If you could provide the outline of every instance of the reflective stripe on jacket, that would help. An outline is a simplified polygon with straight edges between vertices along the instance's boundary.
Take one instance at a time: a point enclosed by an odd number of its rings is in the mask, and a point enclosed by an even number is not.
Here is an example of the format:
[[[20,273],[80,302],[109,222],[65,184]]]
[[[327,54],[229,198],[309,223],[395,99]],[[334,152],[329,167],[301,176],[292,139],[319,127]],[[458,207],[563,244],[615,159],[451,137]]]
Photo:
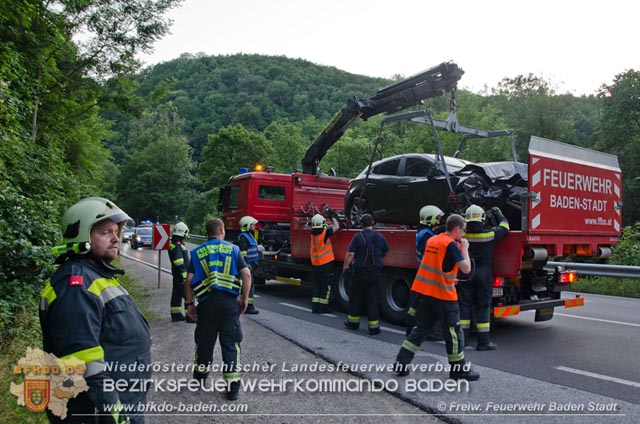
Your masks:
[[[236,276],[239,275],[238,265],[240,253],[238,246],[223,240],[214,238],[209,240],[197,248],[192,251],[191,257],[194,262],[194,276],[191,282],[192,290],[199,302],[206,299],[211,290],[218,290],[228,292],[237,296],[240,292],[241,287],[241,283]]]
[[[317,266],[323,265],[330,262],[334,261],[334,254],[332,248],[331,240],[327,239],[325,243],[325,236],[327,231],[326,228],[319,234],[315,235],[311,234],[310,253],[310,257],[312,265]]]
[[[455,286],[458,268],[457,263],[449,273],[442,270],[443,264],[447,251],[447,247],[454,241],[446,232],[432,237],[428,240],[425,252],[412,286],[412,290],[427,296],[449,301],[457,301],[458,298]]]
[[[44,351],[61,358],[75,357],[85,362],[85,372],[83,376],[90,387],[89,391],[79,394],[79,398],[88,398],[101,412],[103,404],[114,404],[118,402],[118,391],[105,391],[103,382],[107,380],[129,379],[134,380],[151,377],[147,367],[151,363],[150,350],[151,339],[148,325],[133,299],[114,276],[121,271],[103,262],[95,261],[88,257],[72,257],[62,264],[43,289],[39,311]],[[135,364],[133,372],[128,366],[123,369],[107,369],[106,363],[124,365]],[[82,412],[73,408],[84,402],[69,404],[69,414]],[[145,369],[142,373],[138,369],[138,365]]]

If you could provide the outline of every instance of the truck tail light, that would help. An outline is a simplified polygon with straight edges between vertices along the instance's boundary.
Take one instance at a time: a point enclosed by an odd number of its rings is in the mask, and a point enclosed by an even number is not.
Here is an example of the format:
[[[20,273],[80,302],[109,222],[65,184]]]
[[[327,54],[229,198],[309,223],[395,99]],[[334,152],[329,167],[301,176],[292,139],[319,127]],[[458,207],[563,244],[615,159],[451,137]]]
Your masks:
[[[577,281],[578,280],[578,276],[577,271],[571,270],[567,270],[569,271],[563,271],[559,273],[558,274],[558,282],[562,284],[569,284]]]
[[[493,281],[493,287],[503,287],[504,285],[504,281],[503,277],[495,277]]]

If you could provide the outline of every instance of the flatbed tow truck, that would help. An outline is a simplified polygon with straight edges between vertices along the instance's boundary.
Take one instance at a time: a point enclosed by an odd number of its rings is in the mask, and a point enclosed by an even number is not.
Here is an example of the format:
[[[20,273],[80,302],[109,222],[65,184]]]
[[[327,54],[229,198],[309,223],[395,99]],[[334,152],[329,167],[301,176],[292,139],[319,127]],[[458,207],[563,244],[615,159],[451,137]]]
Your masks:
[[[229,239],[234,240],[239,230],[239,219],[250,214],[262,223],[260,242],[265,249],[255,276],[257,284],[272,280],[298,285],[313,283],[313,273],[309,258],[311,217],[329,207],[340,214],[341,228],[331,238],[336,259],[334,274],[334,303],[343,309],[348,305],[349,287],[342,275],[342,259],[354,234],[361,230],[344,213],[345,196],[350,179],[318,173],[318,166],[327,151],[358,118],[364,119],[379,113],[393,113],[383,118],[382,125],[402,120],[430,126],[436,141],[436,155],[443,157],[437,133],[442,130],[459,133],[471,138],[511,135],[509,131],[485,131],[459,125],[455,112],[455,89],[463,71],[450,61],[382,89],[370,100],[351,99],[345,108],[340,111],[310,147],[302,162],[304,172],[291,174],[268,172],[249,172],[233,176],[220,192],[219,209],[223,213]],[[499,318],[515,315],[525,310],[535,310],[535,321],[546,321],[553,317],[554,308],[584,306],[584,297],[561,299],[561,292],[569,290],[578,273],[559,266],[549,273],[544,268],[550,258],[576,257],[605,258],[611,253],[611,246],[618,243],[621,233],[621,173],[616,156],[555,141],[532,136],[528,148],[528,181],[521,197],[521,222],[498,244],[493,265],[494,276],[492,317]],[[417,267],[415,255],[415,227],[377,224],[375,229],[383,234],[391,248],[384,261],[381,310],[390,321],[399,323],[404,320],[408,306],[410,289]],[[446,121],[434,120],[429,111],[397,112],[418,104],[422,99],[441,95],[445,92],[452,93],[452,109]],[[452,204],[449,211],[459,213],[464,205]]]

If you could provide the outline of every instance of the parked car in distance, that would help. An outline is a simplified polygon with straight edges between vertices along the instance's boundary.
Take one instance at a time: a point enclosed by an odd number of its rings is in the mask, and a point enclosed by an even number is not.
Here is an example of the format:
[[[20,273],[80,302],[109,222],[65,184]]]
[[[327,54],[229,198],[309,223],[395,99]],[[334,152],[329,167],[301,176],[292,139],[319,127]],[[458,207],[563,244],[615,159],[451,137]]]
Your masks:
[[[134,232],[134,229],[129,227],[124,227],[122,231],[122,238],[124,242],[130,241],[132,236]]]
[[[353,225],[359,225],[359,217],[364,213],[371,213],[377,222],[404,225],[417,225],[419,218],[419,212],[422,207],[429,204],[436,205],[446,212],[463,212],[469,204],[477,204],[485,208],[500,207],[510,222],[519,226],[520,206],[520,194],[527,189],[527,165],[519,162],[510,162],[474,163],[456,158],[444,156],[451,186],[450,187],[441,161],[436,161],[435,155],[429,154],[412,153],[393,156],[374,162],[367,179],[367,167],[356,177],[350,183],[345,201],[345,214]]]
[[[153,228],[151,227],[136,227],[130,241],[132,249],[136,249],[139,247],[152,246]]]

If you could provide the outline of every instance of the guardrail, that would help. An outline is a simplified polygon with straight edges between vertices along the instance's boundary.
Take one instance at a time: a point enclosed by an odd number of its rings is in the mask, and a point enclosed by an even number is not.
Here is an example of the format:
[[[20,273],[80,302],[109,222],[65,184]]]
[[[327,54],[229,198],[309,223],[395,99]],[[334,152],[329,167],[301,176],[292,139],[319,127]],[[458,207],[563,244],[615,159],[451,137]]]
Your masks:
[[[547,262],[545,269],[552,272],[556,266],[563,266],[570,269],[575,269],[579,274],[591,276],[613,277],[622,278],[633,278],[640,279],[640,266],[613,265],[609,264],[594,264],[586,263],[564,262]]]
[[[550,261],[545,265],[544,269],[553,272],[556,266],[564,266],[564,267],[577,270],[580,274],[590,276],[612,277],[623,278],[633,278],[640,279],[640,266],[613,265],[609,264],[595,264],[587,263],[565,262],[554,262]],[[204,236],[190,234],[188,238],[202,242],[208,239]]]

